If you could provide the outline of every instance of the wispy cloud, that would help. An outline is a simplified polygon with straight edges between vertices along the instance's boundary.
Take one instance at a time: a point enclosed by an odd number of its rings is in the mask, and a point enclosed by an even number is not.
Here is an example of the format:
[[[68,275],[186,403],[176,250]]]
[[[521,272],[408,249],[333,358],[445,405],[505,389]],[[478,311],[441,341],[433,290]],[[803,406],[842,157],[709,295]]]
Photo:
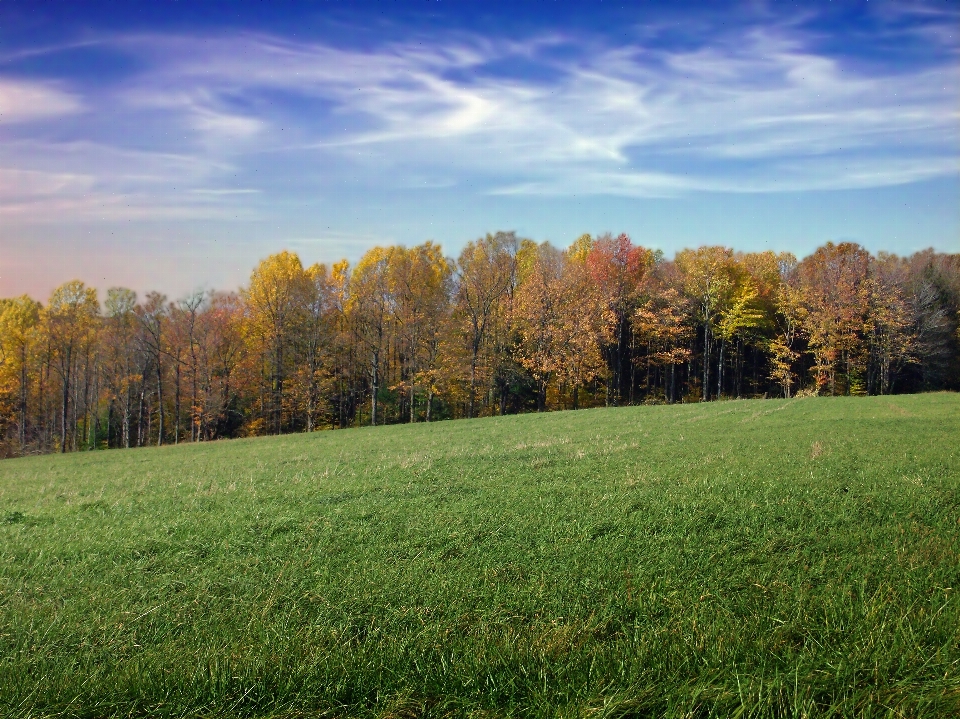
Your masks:
[[[220,196],[236,194],[236,188],[205,188],[212,178],[227,175],[232,167],[216,159],[156,151],[142,151],[86,141],[61,142],[20,140],[5,143],[0,150],[0,217],[10,220],[47,223],[69,220],[126,220],[158,217],[187,219],[251,217],[248,207],[227,207]]]
[[[669,196],[700,191],[744,193],[878,187],[958,174],[960,143],[960,78],[956,34],[948,29],[957,13],[925,14],[922,32],[938,39],[938,55],[894,70],[829,54],[801,22],[748,26],[677,46],[657,42],[653,32],[615,40],[551,32],[521,41],[460,34],[356,49],[258,34],[114,36],[99,42],[137,58],[141,71],[106,87],[0,79],[0,122],[24,126],[96,107],[75,122],[71,141],[16,136],[0,153],[0,213],[43,216],[54,202],[60,212],[149,213],[218,217],[237,211],[255,212],[248,200],[277,191],[311,193],[340,176],[370,188],[449,187],[457,182],[491,194]]]
[[[632,44],[604,47],[594,43],[578,54],[578,38],[553,36],[531,47],[562,51],[541,53],[513,42],[467,39],[426,49],[420,44],[394,45],[364,52],[253,35],[212,40],[154,37],[137,41],[157,55],[181,58],[159,68],[150,81],[155,89],[192,87],[189,115],[224,113],[225,126],[248,124],[261,150],[299,149],[339,154],[342,159],[363,164],[367,152],[373,163],[411,173],[433,167],[480,175],[492,191],[522,187],[564,192],[659,194],[685,188],[739,191],[824,188],[823,174],[842,158],[848,171],[826,183],[833,187],[879,186],[909,181],[918,173],[902,171],[904,164],[929,162],[928,177],[956,171],[940,160],[958,141],[960,69],[955,63],[932,64],[905,72],[873,74],[807,48],[801,31],[774,28],[725,37],[723,43],[683,51]],[[282,107],[227,111],[232,98],[279,91],[328,104],[315,117],[294,117]],[[522,58],[533,62],[549,73],[549,82],[497,71]],[[776,182],[786,162],[794,171],[788,182]],[[722,178],[706,165],[726,162]],[[613,183],[596,183],[604,177],[621,178]],[[243,139],[245,132],[223,133]]]
[[[43,119],[61,117],[79,112],[84,107],[78,95],[63,90],[51,83],[10,79],[0,77],[0,127],[15,123],[21,123]]]

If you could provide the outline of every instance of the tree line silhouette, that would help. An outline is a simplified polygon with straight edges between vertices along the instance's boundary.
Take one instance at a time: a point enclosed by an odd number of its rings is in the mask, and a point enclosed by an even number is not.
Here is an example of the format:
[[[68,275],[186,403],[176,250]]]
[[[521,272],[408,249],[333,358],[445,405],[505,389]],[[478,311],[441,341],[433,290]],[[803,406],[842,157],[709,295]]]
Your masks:
[[[58,287],[45,305],[26,296],[0,300],[0,456],[212,440],[218,438],[624,404],[694,402],[746,397],[790,397],[803,394],[858,395],[960,388],[960,255],[926,250],[905,258],[883,252],[874,256],[856,243],[826,244],[801,261],[790,253],[745,253],[714,246],[679,251],[673,260],[633,243],[627,235],[581,236],[566,250],[499,232],[468,243],[456,259],[446,258],[437,243],[373,248],[352,268],[346,261],[304,267],[297,255],[284,251],[262,260],[239,292],[196,292],[175,301],[153,291],[140,300],[129,288],[108,288],[102,307],[96,291],[75,280]]]

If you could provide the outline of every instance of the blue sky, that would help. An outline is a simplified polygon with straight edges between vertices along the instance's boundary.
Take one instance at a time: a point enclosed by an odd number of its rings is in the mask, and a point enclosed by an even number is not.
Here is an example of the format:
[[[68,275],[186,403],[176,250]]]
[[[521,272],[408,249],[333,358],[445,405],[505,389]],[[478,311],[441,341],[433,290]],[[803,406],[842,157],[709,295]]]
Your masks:
[[[296,250],[306,262],[356,259],[374,244],[439,241],[451,256],[469,239],[503,228],[563,246],[584,232],[628,232],[636,242],[667,252],[705,244],[806,253],[827,240],[855,240],[875,251],[960,250],[960,7],[954,2],[673,3],[461,2],[57,2],[0,0],[0,297],[27,292],[43,300],[57,284],[76,277],[102,289],[115,285],[162,290],[174,297],[198,287],[234,288],[245,281],[257,260],[280,249]]]

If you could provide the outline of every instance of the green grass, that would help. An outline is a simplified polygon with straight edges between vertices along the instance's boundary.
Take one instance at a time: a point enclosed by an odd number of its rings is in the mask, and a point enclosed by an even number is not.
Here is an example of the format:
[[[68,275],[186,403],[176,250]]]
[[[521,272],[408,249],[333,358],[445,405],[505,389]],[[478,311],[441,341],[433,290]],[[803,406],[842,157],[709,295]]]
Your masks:
[[[299,435],[164,448],[40,457],[0,462],[0,716],[503,717],[960,716],[960,395],[934,395],[755,401],[582,411]]]

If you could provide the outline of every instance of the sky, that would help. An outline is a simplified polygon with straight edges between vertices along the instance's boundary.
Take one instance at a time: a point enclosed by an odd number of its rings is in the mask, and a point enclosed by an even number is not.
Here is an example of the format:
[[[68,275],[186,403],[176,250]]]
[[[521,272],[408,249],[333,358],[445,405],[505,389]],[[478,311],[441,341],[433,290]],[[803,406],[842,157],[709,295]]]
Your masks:
[[[908,254],[925,247],[960,253],[960,5],[953,0],[918,2],[557,2],[526,0],[382,2],[204,2],[0,1],[0,297],[28,294],[44,302],[56,285],[76,278],[102,290],[116,285],[178,297],[197,289],[236,289],[260,259],[287,248],[307,263],[357,259],[372,246],[438,241],[452,257],[470,240],[499,229],[565,247],[582,233],[627,232],[636,243],[672,254],[681,248],[720,243],[744,251],[790,251],[802,257],[826,241],[856,241],[871,250]]]

